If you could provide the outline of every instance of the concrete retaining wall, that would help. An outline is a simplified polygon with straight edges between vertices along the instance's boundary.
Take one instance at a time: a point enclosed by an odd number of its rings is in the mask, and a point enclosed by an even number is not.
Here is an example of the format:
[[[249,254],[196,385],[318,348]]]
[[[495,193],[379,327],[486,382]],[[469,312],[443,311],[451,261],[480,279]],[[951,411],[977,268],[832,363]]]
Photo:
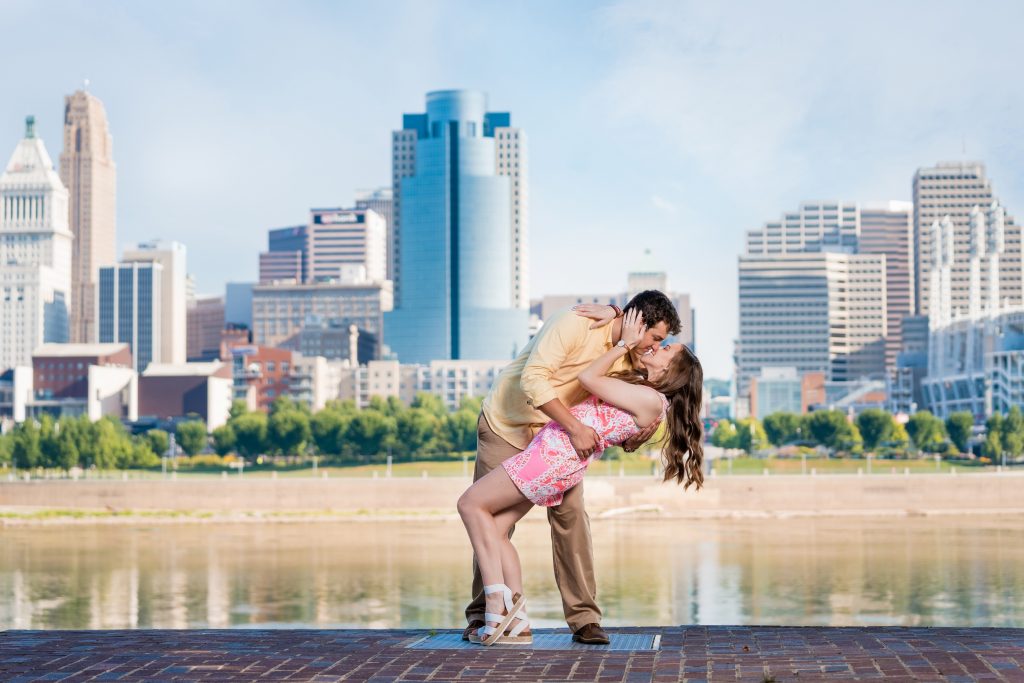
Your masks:
[[[781,476],[726,476],[710,478],[702,492],[683,492],[682,488],[644,477],[588,477],[585,482],[587,507],[592,515],[612,515],[653,509],[669,515],[849,514],[987,512],[1024,511],[1024,473],[997,473],[989,474],[960,474]],[[47,508],[135,510],[283,511],[390,512],[454,512],[456,499],[470,482],[461,478],[326,479],[256,478],[251,479],[127,481],[62,481],[0,482],[0,507],[8,509]]]

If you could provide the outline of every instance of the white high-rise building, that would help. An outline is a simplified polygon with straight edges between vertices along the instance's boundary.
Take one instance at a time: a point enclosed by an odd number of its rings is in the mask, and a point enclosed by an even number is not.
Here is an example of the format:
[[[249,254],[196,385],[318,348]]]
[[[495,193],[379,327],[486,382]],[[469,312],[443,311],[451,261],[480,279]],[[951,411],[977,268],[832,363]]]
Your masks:
[[[750,379],[764,367],[797,367],[799,372],[823,372],[827,382],[847,382],[884,376],[885,368],[894,366],[902,344],[901,319],[912,312],[914,299],[912,207],[909,202],[892,201],[861,206],[846,200],[802,202],[798,209],[747,233],[746,256],[740,258],[740,333],[736,353],[739,394],[746,397]]]
[[[122,263],[143,262],[152,262],[161,264],[161,327],[160,355],[153,362],[177,364],[186,362],[187,352],[188,276],[186,270],[186,248],[183,244],[173,241],[157,240],[145,243],[141,243],[134,249],[125,250]]]
[[[495,117],[492,133],[496,141],[496,174],[509,177],[511,186],[510,221],[512,232],[511,256],[513,308],[529,308],[529,302],[527,237],[528,233],[528,207],[527,156],[526,133],[521,129],[508,126],[509,121]]]
[[[884,342],[886,334],[886,257],[882,255],[861,255],[836,252],[739,256],[739,336],[735,351],[738,398],[748,401],[751,380],[766,367],[795,367],[799,373],[823,372],[827,381],[841,382],[884,376]]]
[[[857,205],[853,203],[834,200],[802,203],[797,211],[785,213],[780,220],[765,223],[761,228],[747,232],[746,254],[751,255],[764,255],[798,253],[833,252],[839,251],[852,253],[857,250],[860,227],[860,216]]]
[[[68,193],[55,170],[42,140],[36,137],[33,116],[26,119],[25,137],[18,143],[0,179],[0,370],[30,364],[33,350],[45,342],[67,342],[69,333],[69,310],[71,303],[72,234],[68,225]]]
[[[385,222],[386,279],[393,279],[393,265],[391,255],[392,244],[394,239],[393,233],[394,227],[394,205],[392,188],[388,186],[374,189],[365,189],[357,190],[355,194],[355,209],[371,209],[381,216]]]
[[[310,222],[306,232],[306,256],[307,282],[311,283],[340,280],[345,266],[363,266],[368,280],[372,282],[382,282],[387,279],[387,224],[385,218],[372,209],[323,208],[311,210]]]
[[[972,210],[976,207],[990,207],[997,199],[981,162],[941,162],[934,167],[918,169],[913,179],[914,221],[916,251],[917,315],[931,314],[933,298],[929,273],[935,250],[932,226],[948,217],[953,229],[953,260],[950,269],[950,298],[948,302],[951,314],[967,315],[970,301]],[[1024,306],[1024,250],[1022,246],[1021,227],[1009,216],[1004,216],[1004,248],[999,260],[999,291],[1008,306]]]
[[[627,275],[627,290],[625,300],[629,300],[642,291],[655,290],[668,294],[668,280],[667,273],[662,266],[655,258],[650,249],[645,249],[642,260],[633,266]]]

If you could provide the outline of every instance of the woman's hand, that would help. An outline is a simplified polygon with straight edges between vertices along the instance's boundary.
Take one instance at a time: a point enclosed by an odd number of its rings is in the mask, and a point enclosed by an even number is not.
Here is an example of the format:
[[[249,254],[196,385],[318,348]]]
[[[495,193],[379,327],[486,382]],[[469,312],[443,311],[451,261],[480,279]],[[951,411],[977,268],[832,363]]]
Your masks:
[[[643,321],[643,317],[641,312],[638,307],[625,313],[622,325],[621,338],[625,343],[626,347],[631,350],[636,347],[645,335],[647,328]]]
[[[598,304],[577,304],[571,308],[577,315],[596,321],[590,325],[589,329],[597,329],[603,327],[613,321],[616,317],[616,313],[615,309],[608,305]]]

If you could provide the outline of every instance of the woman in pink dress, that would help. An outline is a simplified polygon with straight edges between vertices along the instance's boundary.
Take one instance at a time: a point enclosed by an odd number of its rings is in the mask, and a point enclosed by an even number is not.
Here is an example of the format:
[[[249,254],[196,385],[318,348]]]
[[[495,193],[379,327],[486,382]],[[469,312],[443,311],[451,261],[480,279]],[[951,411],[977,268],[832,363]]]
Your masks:
[[[697,358],[682,344],[670,344],[639,358],[643,371],[605,375],[615,362],[626,354],[642,339],[645,329],[638,308],[626,313],[619,345],[611,348],[579,375],[579,382],[592,396],[569,409],[575,417],[598,432],[600,443],[593,455],[581,460],[564,429],[554,420],[543,427],[524,450],[474,483],[458,500],[458,510],[469,535],[483,581],[486,603],[485,624],[471,640],[483,644],[532,642],[526,614],[519,557],[507,533],[533,506],[557,506],[565,492],[580,482],[588,466],[606,447],[620,444],[654,422],[666,421],[662,453],[666,480],[702,487],[703,427],[700,415],[703,386],[702,368]]]

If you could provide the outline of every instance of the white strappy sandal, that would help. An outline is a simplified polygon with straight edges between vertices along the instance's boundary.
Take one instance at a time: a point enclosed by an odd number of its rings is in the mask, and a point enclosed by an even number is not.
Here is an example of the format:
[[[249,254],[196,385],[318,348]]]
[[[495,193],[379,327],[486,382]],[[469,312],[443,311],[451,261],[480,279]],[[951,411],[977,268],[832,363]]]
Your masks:
[[[526,613],[525,606],[515,615],[514,619],[518,621],[511,630],[507,631],[499,638],[495,644],[499,645],[508,644],[532,644],[533,640],[530,626],[530,622]]]
[[[532,643],[532,634],[522,635],[529,626],[529,621],[522,611],[525,605],[525,597],[518,593],[513,594],[510,588],[504,584],[495,584],[483,587],[485,595],[502,592],[505,608],[505,614],[484,613],[485,626],[479,628],[475,634],[471,634],[469,638],[471,642],[489,646],[499,642],[510,643]],[[510,623],[518,617],[519,623],[509,631]],[[492,622],[499,626],[491,626]]]

